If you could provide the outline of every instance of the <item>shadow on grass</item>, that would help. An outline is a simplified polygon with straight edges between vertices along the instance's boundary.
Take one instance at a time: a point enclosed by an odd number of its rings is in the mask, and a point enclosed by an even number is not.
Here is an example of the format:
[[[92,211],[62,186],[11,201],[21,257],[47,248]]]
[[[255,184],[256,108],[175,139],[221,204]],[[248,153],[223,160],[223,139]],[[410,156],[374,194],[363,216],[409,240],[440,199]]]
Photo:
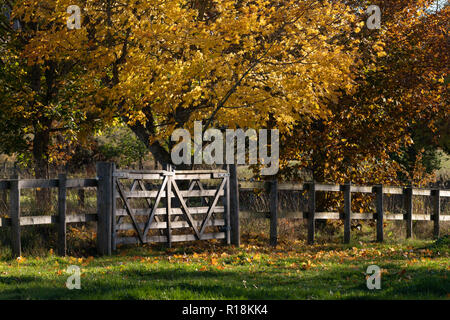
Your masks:
[[[16,284],[29,283],[37,280],[37,278],[30,276],[24,276],[20,277],[14,276],[0,276],[0,284],[10,285],[12,284]]]
[[[424,268],[418,268],[408,271],[409,279],[403,279],[394,273],[382,278],[382,290],[367,290],[365,276],[359,271],[343,268],[342,269],[301,272],[293,275],[287,275],[279,272],[221,271],[201,271],[178,269],[154,270],[125,270],[117,274],[105,275],[96,274],[81,278],[82,290],[68,290],[65,286],[65,277],[54,280],[38,277],[0,277],[0,299],[331,299],[418,299],[445,299],[450,289],[450,282],[444,279],[445,269],[438,270],[431,274]]]

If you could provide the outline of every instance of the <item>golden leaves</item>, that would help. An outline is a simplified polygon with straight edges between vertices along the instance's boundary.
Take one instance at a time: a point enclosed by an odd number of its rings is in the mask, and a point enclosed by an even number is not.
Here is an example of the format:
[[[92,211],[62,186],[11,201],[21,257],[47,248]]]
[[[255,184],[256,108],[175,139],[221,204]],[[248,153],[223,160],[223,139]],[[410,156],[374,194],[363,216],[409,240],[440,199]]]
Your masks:
[[[180,7],[178,1],[132,3],[126,8],[119,7],[112,11],[112,27],[105,28],[106,15],[94,1],[87,1],[84,9],[91,17],[78,32],[68,32],[63,28],[52,33],[42,32],[30,43],[27,55],[30,60],[41,64],[46,58],[67,59],[80,62],[88,71],[77,79],[82,90],[80,96],[91,96],[94,103],[86,102],[83,108],[87,112],[106,100],[111,106],[110,113],[115,110],[113,106],[119,103],[133,121],[145,122],[145,112],[141,112],[140,108],[149,108],[160,122],[171,122],[173,105],[193,110],[196,119],[205,119],[224,97],[228,97],[224,105],[217,114],[217,120],[226,126],[257,127],[265,122],[268,113],[274,113],[281,130],[288,131],[300,113],[317,114],[322,115],[326,112],[319,102],[323,98],[335,100],[339,95],[339,88],[343,87],[350,90],[353,86],[350,68],[355,56],[350,39],[346,48],[330,43],[329,39],[334,37],[341,31],[348,30],[347,22],[355,18],[344,6],[328,3],[306,5],[297,1],[288,1],[277,9],[263,1],[258,5],[235,7],[233,1],[214,2],[217,19],[197,22],[195,10]],[[163,129],[157,133],[157,138],[165,138],[171,132]],[[114,78],[111,72],[111,65],[120,66],[117,70],[118,77]],[[151,20],[135,18],[139,15],[153,15]],[[89,27],[95,36],[88,39],[86,31]],[[98,85],[105,79],[116,85]],[[104,24],[91,25],[88,21],[100,21]],[[129,30],[129,36],[125,37],[123,30]],[[50,5],[61,6],[49,0]],[[126,43],[127,52],[122,60]],[[47,14],[42,19],[52,19]]]

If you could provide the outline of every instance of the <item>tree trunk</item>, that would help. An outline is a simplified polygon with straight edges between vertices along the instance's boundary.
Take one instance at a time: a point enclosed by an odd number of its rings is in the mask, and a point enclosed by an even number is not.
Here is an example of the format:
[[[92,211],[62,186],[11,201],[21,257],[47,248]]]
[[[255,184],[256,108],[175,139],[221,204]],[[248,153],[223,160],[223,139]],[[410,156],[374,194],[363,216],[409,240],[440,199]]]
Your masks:
[[[35,136],[33,142],[33,149],[32,149],[34,165],[34,174],[36,179],[49,179],[48,156],[48,151],[50,139],[50,134],[48,130],[41,131],[36,129]],[[36,192],[37,210],[47,211],[51,206],[51,193],[49,189],[37,189]]]
[[[312,160],[312,170],[313,178],[314,182],[319,183],[325,183],[324,168],[325,155],[326,151],[319,148],[313,151]],[[328,211],[328,200],[325,192],[316,192],[316,212],[323,212]],[[314,130],[321,131],[321,133],[324,129],[323,121],[319,119],[314,122],[313,125]],[[316,227],[319,229],[323,229],[326,225],[326,220],[316,220]],[[321,145],[320,141],[317,141],[317,146]],[[319,137],[316,138],[319,139]]]
[[[138,122],[132,125],[128,125],[129,127],[144,144],[152,154],[155,160],[164,167],[166,165],[171,163],[171,159],[170,152],[162,147],[158,142],[150,143],[150,133],[147,128]]]

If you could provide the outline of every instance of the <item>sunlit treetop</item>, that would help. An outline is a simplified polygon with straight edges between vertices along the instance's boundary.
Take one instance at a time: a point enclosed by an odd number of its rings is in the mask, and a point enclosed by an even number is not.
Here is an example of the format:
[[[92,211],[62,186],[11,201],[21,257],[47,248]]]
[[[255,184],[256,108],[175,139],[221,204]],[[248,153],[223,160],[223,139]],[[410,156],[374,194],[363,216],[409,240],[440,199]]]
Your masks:
[[[130,123],[145,127],[155,140],[167,137],[175,127],[190,127],[194,120],[203,120],[205,124],[229,127],[263,127],[271,117],[281,131],[288,130],[300,114],[327,116],[326,102],[335,101],[344,92],[351,93],[354,88],[353,69],[359,65],[355,29],[361,26],[348,6],[336,1],[184,1],[176,0],[154,1],[93,1],[53,0],[39,1],[25,0],[17,2],[12,14],[24,24],[36,26],[27,30],[28,43],[24,55],[29,64],[44,64],[47,60],[70,61],[83,68],[76,80],[80,89],[74,95],[79,108],[86,112],[101,113],[105,120],[120,116],[126,118]],[[81,9],[81,29],[68,30],[66,9],[70,5],[78,5]]]

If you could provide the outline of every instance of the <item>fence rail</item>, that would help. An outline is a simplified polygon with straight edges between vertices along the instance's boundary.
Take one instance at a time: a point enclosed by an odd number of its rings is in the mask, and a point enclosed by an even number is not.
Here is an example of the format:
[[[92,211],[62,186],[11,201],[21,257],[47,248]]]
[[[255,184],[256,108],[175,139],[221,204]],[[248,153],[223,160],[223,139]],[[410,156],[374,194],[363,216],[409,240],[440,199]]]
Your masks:
[[[20,189],[25,189],[48,188],[58,188],[60,185],[59,179],[9,179],[0,181],[0,190],[7,190],[11,188],[11,182],[18,180],[20,181],[20,186],[19,184]],[[90,178],[88,179],[67,179],[65,187],[68,188],[76,188],[97,187],[98,183],[98,180],[94,178]]]
[[[49,216],[30,216],[20,217],[20,226],[41,225],[56,224],[60,222],[60,217],[56,215],[51,215],[53,216],[47,215]],[[86,222],[97,221],[97,213],[93,213],[89,214],[84,214],[66,215],[66,223],[77,223]],[[0,218],[0,227],[11,227],[11,218]]]

